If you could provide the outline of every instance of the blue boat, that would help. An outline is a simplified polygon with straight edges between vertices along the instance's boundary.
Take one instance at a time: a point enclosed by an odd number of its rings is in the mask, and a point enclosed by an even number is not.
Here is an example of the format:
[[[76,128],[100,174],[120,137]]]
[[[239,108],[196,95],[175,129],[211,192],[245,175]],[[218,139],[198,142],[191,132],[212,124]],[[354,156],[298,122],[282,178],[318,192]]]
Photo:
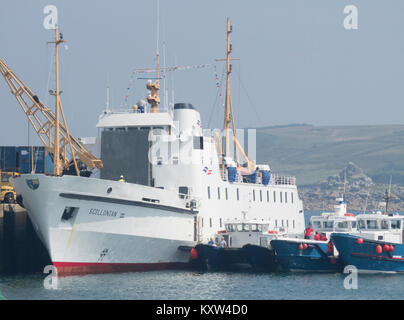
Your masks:
[[[318,216],[311,217],[310,224],[314,228],[309,230],[308,234],[299,238],[275,239],[271,241],[271,246],[275,251],[277,261],[284,271],[304,271],[327,272],[338,272],[342,271],[343,265],[336,254],[334,246],[329,240],[331,235],[335,233],[346,232],[357,232],[357,223],[354,215],[346,212],[346,204],[343,197],[336,199],[333,212],[325,212]]]
[[[224,271],[242,269],[247,269],[251,267],[248,262],[244,254],[243,248],[225,248],[218,246],[206,244],[199,244],[194,247],[197,252],[197,258],[195,262],[197,267],[201,269],[217,271]]]
[[[320,272],[339,272],[344,268],[339,259],[336,259],[332,253],[328,249],[328,243],[324,241],[293,239],[275,239],[271,241],[271,245],[275,251],[277,261],[284,271],[297,271]]]
[[[271,272],[280,271],[280,266],[276,256],[275,251],[272,247],[268,246],[264,246],[252,244],[247,244],[242,247],[247,261],[255,271],[267,272]]]
[[[380,212],[371,214],[361,214],[357,216],[359,232],[355,234],[343,233],[345,234],[333,234],[330,238],[338,251],[341,262],[345,265],[352,265],[356,267],[359,272],[404,272],[404,245],[402,241],[403,235],[403,216],[396,214],[383,214]]]

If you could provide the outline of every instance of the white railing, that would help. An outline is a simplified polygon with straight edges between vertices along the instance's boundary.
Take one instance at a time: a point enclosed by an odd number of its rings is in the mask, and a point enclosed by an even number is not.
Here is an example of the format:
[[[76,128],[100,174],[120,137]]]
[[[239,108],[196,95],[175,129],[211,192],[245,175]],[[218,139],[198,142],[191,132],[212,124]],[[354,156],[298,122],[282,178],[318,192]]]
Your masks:
[[[274,185],[296,185],[296,177],[292,176],[286,176],[274,174],[271,174],[269,184]]]
[[[294,176],[289,176],[274,174],[270,173],[270,178],[269,185],[296,185],[296,177]],[[224,168],[220,170],[221,179],[224,181],[228,181],[228,173],[226,168]],[[243,175],[240,174],[240,172],[237,172],[235,182],[239,183],[243,183],[243,179]],[[263,178],[261,174],[257,174],[256,181],[257,182],[252,184],[262,184],[262,178]],[[245,183],[250,183],[248,182],[244,182]]]

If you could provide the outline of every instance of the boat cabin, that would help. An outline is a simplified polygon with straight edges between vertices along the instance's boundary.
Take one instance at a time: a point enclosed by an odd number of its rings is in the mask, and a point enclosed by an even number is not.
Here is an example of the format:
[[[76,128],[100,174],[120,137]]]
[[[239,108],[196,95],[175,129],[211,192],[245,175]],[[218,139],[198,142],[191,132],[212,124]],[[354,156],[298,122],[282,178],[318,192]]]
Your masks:
[[[225,223],[225,230],[220,233],[216,239],[216,243],[220,243],[220,236],[224,237],[227,243],[228,247],[236,248],[240,248],[247,244],[253,244],[268,247],[271,240],[280,236],[285,236],[286,232],[284,228],[279,228],[269,229],[270,222],[265,220],[258,220],[254,219],[252,220],[230,220]]]
[[[403,221],[404,217],[398,214],[383,214],[379,211],[371,214],[361,214],[357,216],[357,219],[359,230],[360,235],[367,239],[385,241],[395,243],[402,243],[403,235]]]
[[[334,212],[325,212],[318,216],[311,216],[310,222],[314,231],[320,234],[325,234],[328,240],[331,233],[339,232],[340,233],[350,233],[357,232],[357,224],[356,217],[351,213],[347,213],[346,208],[346,203],[342,197],[340,198],[336,198],[336,202],[334,206]]]

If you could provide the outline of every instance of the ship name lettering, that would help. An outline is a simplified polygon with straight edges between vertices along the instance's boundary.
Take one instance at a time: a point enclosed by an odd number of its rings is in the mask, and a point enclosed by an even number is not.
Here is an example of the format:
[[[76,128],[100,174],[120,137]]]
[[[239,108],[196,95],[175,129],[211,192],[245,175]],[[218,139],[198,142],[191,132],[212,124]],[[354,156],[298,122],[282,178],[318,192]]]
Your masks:
[[[115,217],[117,216],[117,211],[102,209],[95,208],[91,208],[89,211],[89,214],[104,216]]]

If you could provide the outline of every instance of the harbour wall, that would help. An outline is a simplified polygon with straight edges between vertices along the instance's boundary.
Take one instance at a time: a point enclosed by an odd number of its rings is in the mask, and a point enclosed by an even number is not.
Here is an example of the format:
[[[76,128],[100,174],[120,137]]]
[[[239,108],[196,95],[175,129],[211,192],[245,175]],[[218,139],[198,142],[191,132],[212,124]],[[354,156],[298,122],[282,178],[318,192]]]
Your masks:
[[[0,275],[26,274],[35,273],[42,273],[45,266],[51,264],[49,256],[44,246],[37,236],[26,210],[16,204],[0,204]]]

